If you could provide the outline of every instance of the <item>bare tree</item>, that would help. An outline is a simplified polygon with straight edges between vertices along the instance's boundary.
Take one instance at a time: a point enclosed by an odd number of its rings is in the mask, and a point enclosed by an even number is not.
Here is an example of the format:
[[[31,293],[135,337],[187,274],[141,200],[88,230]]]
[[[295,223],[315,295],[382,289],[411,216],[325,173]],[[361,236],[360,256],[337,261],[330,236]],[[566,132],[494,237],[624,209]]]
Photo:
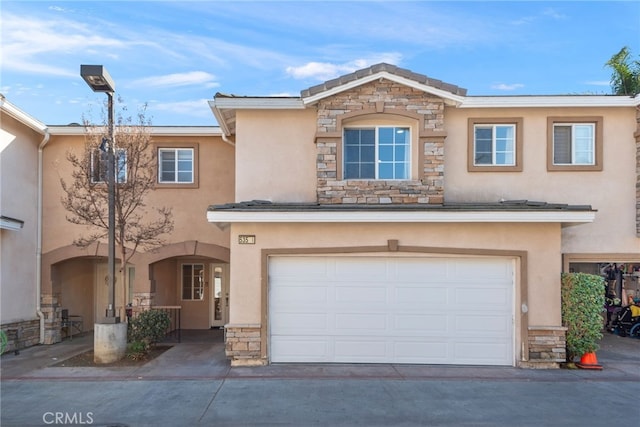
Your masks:
[[[162,236],[173,231],[173,214],[169,207],[149,208],[144,201],[146,197],[156,184],[157,170],[157,156],[151,145],[150,121],[146,116],[146,105],[138,112],[135,120],[129,116],[124,118],[122,112],[116,117],[115,145],[116,161],[115,210],[115,239],[120,261],[119,274],[122,292],[122,306],[126,304],[126,264],[138,250],[150,251],[164,244]],[[107,125],[93,125],[85,117],[83,121],[86,130],[84,150],[79,154],[69,150],[66,157],[72,167],[71,179],[67,181],[61,176],[60,181],[64,193],[61,202],[68,213],[66,218],[69,222],[87,227],[87,232],[73,241],[76,246],[85,247],[108,236],[108,189],[106,184],[107,154],[101,147],[108,133]]]

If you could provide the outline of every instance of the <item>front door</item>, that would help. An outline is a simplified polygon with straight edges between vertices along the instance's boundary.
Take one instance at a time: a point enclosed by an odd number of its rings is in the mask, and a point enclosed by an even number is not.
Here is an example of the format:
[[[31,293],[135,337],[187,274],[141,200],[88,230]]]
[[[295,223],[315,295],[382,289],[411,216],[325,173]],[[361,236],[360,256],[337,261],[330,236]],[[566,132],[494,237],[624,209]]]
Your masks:
[[[95,270],[95,323],[102,323],[106,315],[106,311],[109,303],[108,262],[97,262]],[[124,303],[122,298],[123,292],[120,282],[119,263],[116,263],[114,280],[115,284],[115,314],[120,317],[121,321],[125,319],[126,313],[124,309]]]
[[[212,284],[211,301],[211,327],[222,327],[228,322],[229,304],[229,293],[227,268],[227,264],[211,264],[211,280]]]

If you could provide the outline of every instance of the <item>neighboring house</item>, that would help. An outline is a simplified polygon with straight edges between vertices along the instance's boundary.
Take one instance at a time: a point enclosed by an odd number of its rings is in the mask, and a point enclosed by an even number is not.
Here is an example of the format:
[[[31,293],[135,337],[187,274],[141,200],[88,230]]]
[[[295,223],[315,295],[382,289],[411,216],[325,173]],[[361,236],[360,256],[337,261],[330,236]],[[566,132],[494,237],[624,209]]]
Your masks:
[[[40,227],[38,207],[38,163],[41,153],[39,149],[47,140],[45,125],[20,110],[0,95],[0,264],[0,325],[8,336],[8,345],[5,351],[12,351],[38,343],[41,335],[39,315],[40,301],[38,293],[39,272],[36,267],[38,263],[37,250]]]
[[[640,266],[640,97],[610,96],[468,96],[465,89],[390,65],[379,64],[302,91],[300,97],[242,97],[217,94],[210,105],[226,138],[236,141],[235,203],[214,204],[208,209],[208,221],[230,229],[230,320],[226,328],[226,350],[234,366],[278,362],[335,362],[457,364],[555,367],[565,360],[565,330],[561,322],[560,274],[564,271],[596,272],[606,263],[623,263],[629,274]],[[626,274],[625,287],[637,290],[637,276]]]
[[[80,154],[86,147],[84,126],[45,126],[2,99],[2,229],[1,233],[2,263],[1,273],[2,329],[14,331],[20,327],[24,332],[20,348],[38,343],[51,344],[58,342],[69,332],[61,323],[63,310],[82,319],[84,330],[92,330],[94,323],[102,320],[107,303],[107,243],[97,243],[85,248],[73,246],[74,239],[87,234],[87,228],[69,222],[61,201],[63,195],[60,179],[71,180],[71,166],[66,157],[70,151]],[[228,293],[229,231],[211,225],[206,219],[207,206],[212,202],[224,203],[234,199],[234,146],[224,140],[218,127],[159,127],[150,128],[152,145],[158,156],[158,183],[145,202],[150,208],[166,206],[173,209],[174,231],[163,237],[166,243],[158,250],[136,253],[127,265],[126,301],[138,310],[153,306],[181,307],[181,328],[186,329],[206,329],[225,326],[228,316]],[[125,318],[121,286],[116,283],[116,309],[119,316]]]

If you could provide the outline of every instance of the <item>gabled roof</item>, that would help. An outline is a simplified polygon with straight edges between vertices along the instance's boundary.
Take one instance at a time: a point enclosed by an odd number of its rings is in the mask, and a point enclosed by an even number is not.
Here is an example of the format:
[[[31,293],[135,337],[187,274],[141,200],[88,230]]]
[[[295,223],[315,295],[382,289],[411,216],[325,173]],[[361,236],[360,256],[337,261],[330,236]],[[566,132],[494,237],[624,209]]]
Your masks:
[[[350,89],[376,80],[382,78],[438,96],[454,104],[460,103],[466,95],[467,90],[452,84],[446,83],[436,79],[385,63],[380,63],[337,78],[312,87],[308,89],[301,91],[301,96],[305,104],[313,104],[319,100]]]

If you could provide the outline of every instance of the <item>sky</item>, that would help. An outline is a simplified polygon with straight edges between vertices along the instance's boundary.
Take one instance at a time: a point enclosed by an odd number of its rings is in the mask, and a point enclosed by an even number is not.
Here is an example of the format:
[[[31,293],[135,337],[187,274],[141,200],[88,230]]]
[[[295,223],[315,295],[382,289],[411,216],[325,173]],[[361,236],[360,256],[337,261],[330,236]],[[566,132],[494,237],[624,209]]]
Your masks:
[[[101,120],[106,95],[92,92],[80,76],[80,64],[103,64],[115,81],[119,106],[132,115],[146,104],[146,115],[153,125],[212,126],[218,125],[207,103],[218,92],[243,96],[299,96],[301,90],[382,61],[468,89],[468,96],[496,95],[610,94],[611,70],[604,64],[625,45],[631,50],[633,59],[640,59],[640,2],[636,1],[322,1],[105,1],[1,0],[0,5],[0,92],[15,106],[49,126]]]

